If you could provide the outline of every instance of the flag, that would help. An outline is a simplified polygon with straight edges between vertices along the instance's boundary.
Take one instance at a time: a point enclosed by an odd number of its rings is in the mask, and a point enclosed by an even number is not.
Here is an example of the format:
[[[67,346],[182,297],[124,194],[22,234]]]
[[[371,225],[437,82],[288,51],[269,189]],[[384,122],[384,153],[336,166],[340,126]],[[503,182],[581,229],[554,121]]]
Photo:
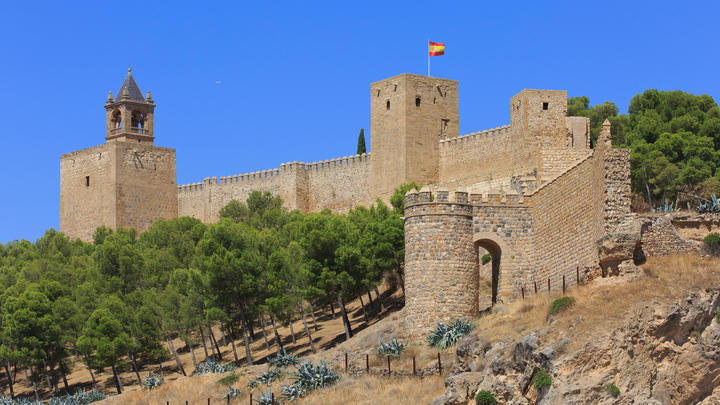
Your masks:
[[[444,43],[439,43],[429,41],[429,56],[437,56],[444,55],[445,46]]]

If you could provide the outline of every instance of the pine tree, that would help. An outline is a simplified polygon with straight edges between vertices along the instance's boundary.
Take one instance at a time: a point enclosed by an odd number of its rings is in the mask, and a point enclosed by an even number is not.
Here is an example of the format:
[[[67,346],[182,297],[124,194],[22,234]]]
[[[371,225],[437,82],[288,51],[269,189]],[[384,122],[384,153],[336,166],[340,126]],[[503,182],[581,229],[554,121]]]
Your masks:
[[[366,153],[366,147],[364,133],[364,128],[361,128],[358,138],[357,149],[357,154],[360,155]]]

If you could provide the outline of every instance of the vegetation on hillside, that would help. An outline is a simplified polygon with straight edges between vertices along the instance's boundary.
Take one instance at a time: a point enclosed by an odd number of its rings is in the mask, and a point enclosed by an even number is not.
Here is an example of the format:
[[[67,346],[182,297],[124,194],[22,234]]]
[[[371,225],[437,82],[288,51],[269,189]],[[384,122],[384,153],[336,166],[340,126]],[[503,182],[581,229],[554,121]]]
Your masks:
[[[568,99],[568,115],[590,117],[591,140],[594,145],[603,121],[608,118],[612,125],[612,134],[614,146],[631,148],[632,188],[644,203],[640,208],[661,206],[669,200],[686,207],[688,203],[694,207],[700,200],[709,200],[711,195],[720,191],[720,110],[710,95],[698,96],[680,91],[647,90],[631,99],[627,114],[618,115],[618,108],[613,102],[607,102],[590,107],[588,97],[573,97]]]
[[[209,226],[189,217],[158,221],[147,231],[138,236],[134,230],[98,228],[92,244],[70,239],[51,229],[38,242],[16,241],[0,246],[0,356],[3,374],[13,396],[13,374],[27,370],[37,398],[42,387],[54,392],[70,390],[66,376],[79,358],[87,371],[88,382],[95,384],[95,372],[111,370],[117,393],[124,391],[118,369],[133,369],[138,386],[147,385],[140,375],[144,366],[173,358],[180,374],[189,375],[178,355],[177,338],[190,347],[201,343],[210,360],[250,364],[254,362],[250,348],[255,325],[271,324],[276,335],[274,352],[281,358],[285,355],[277,328],[300,318],[313,352],[312,327],[317,331],[313,310],[322,306],[340,309],[347,339],[353,334],[344,303],[366,295],[369,304],[383,305],[377,288],[387,275],[401,284],[404,247],[402,212],[379,201],[370,207],[358,207],[343,215],[326,211],[308,214],[286,211],[280,199],[268,193],[253,192],[245,202],[233,201],[220,211],[221,220]],[[218,341],[229,338],[233,359],[219,358]],[[190,349],[195,372],[225,365],[198,363]],[[243,347],[235,348],[236,340],[242,341]]]

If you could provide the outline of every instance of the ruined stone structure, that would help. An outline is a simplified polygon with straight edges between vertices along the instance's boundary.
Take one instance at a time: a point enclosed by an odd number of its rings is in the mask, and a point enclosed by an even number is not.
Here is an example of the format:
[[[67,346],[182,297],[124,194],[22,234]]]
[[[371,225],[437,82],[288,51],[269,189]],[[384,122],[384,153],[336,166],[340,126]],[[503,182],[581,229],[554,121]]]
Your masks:
[[[371,154],[311,162],[290,162],[271,170],[209,178],[199,183],[175,186],[175,151],[154,146],[153,120],[154,104],[150,95],[143,97],[130,72],[116,97],[109,96],[106,105],[107,129],[106,144],[61,156],[61,231],[89,241],[96,226],[134,227],[142,233],[155,219],[189,215],[205,222],[217,222],[220,209],[233,199],[245,200],[252,190],[268,191],[283,198],[288,208],[308,212],[327,208],[342,212],[359,205],[369,205],[379,198],[387,200],[395,188],[403,182],[415,181],[426,186],[406,196],[406,312],[418,326],[453,317],[477,314],[481,278],[491,283],[491,302],[512,300],[536,288],[562,289],[563,276],[570,285],[587,269],[600,267],[597,240],[616,230],[630,212],[630,171],[628,150],[612,148],[609,123],[605,123],[594,150],[590,148],[588,118],[567,116],[566,91],[524,90],[510,99],[510,125],[459,136],[458,81],[408,74],[403,74],[370,84],[371,119]],[[491,266],[479,266],[479,257],[487,252],[493,257]]]

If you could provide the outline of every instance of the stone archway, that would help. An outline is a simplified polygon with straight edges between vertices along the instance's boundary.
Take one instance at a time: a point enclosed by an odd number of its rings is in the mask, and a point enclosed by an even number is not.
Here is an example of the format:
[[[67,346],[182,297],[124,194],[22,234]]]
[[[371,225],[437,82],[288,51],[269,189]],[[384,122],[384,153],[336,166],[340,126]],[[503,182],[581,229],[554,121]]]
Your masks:
[[[482,256],[480,252],[485,251],[491,256],[489,277],[491,285],[491,303],[494,305],[498,300],[498,295],[501,279],[501,262],[503,254],[507,254],[508,250],[506,245],[502,239],[497,235],[493,233],[475,233],[473,239],[475,248],[478,253],[478,272],[482,267]]]

